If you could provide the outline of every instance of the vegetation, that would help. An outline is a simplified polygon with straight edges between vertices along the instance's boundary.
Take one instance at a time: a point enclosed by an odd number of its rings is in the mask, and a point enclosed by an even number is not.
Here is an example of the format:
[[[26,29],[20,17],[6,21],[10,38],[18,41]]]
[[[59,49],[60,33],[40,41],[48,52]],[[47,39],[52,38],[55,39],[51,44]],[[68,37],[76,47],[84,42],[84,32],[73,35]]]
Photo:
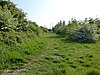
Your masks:
[[[85,21],[77,21],[77,20],[72,18],[72,20],[68,22],[70,23],[67,25],[66,26],[64,21],[62,24],[62,21],[58,22],[58,23],[53,29],[53,30],[55,33],[63,35],[67,37],[71,40],[82,43],[93,43],[97,41],[97,39],[98,41],[100,36],[99,31],[100,31],[99,24],[100,20],[97,18],[93,20],[94,19],[90,18],[89,21],[86,17]]]
[[[92,25],[93,26],[89,25],[85,25],[80,28],[71,33],[70,36],[71,39],[78,42],[84,43],[88,42],[87,43],[97,42],[95,41],[98,40],[98,38],[99,38],[97,33],[97,29],[95,25],[94,26]]]
[[[28,59],[29,56],[30,58],[30,55],[34,54],[35,51],[39,50],[39,47],[41,47],[41,45],[37,45],[38,43],[38,41],[36,40],[43,31],[35,22],[30,21],[25,18],[26,14],[23,11],[16,7],[16,6],[13,2],[7,1],[5,1],[1,0],[0,3],[0,70],[2,70],[6,68],[17,67],[21,65],[19,64],[26,63],[27,63]],[[36,45],[38,46],[35,46]]]
[[[36,23],[31,21],[26,18],[26,13],[23,12],[22,9],[17,8],[15,4],[13,2],[4,0],[0,0],[0,75],[100,75],[100,39],[100,21],[98,18],[94,19],[90,18],[89,19],[87,18],[83,21],[77,21],[76,19],[72,18],[71,21],[70,20],[67,26],[65,22],[66,21],[62,21],[58,22],[52,30],[41,26],[39,27]]]
[[[67,38],[64,38],[58,35],[51,33],[46,33],[41,36],[41,39],[38,39],[38,45],[40,45],[40,44],[45,47],[42,47],[44,48],[39,47],[39,51],[33,55],[31,55],[31,60],[29,60],[29,63],[25,65],[20,68],[13,70],[13,68],[12,67],[9,71],[8,69],[8,74],[11,74],[16,75],[16,73],[17,71],[17,74],[26,75],[100,75],[100,64],[99,66],[100,62],[100,55],[99,57],[100,51],[100,41],[99,41],[95,43],[86,44],[85,42],[85,44],[75,43],[71,41],[67,40],[65,39]],[[3,73],[3,75],[5,74],[7,73]]]

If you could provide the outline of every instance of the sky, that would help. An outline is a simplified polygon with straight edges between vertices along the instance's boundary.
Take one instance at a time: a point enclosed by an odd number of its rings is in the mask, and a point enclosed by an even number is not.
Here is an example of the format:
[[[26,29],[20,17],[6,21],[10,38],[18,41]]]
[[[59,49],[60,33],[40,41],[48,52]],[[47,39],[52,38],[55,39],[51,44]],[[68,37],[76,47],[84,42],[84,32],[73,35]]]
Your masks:
[[[13,2],[18,5],[17,6],[17,7],[22,9],[26,14],[27,12],[27,17],[28,19],[33,21],[37,23],[40,26],[44,26],[48,28],[50,28],[56,24],[61,20],[67,21],[66,22],[66,23],[74,17],[78,20],[82,20],[86,18],[93,17],[91,18],[96,18],[96,17],[100,18],[100,0],[10,0]]]

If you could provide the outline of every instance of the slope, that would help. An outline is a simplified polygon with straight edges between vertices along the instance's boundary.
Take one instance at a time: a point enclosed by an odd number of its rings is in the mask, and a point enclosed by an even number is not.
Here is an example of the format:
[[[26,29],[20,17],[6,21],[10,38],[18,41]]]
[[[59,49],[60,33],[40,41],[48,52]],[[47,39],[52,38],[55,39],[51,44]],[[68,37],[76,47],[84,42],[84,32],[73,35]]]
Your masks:
[[[38,44],[43,44],[43,46],[45,46],[40,48],[42,49],[37,52],[32,56],[30,57],[33,59],[28,62],[30,63],[23,65],[25,66],[19,67],[18,69],[12,70],[14,69],[10,70],[5,70],[5,73],[4,71],[3,75],[7,74],[8,75],[100,75],[100,55],[99,57],[100,53],[100,41],[99,41],[95,44],[83,44],[72,42],[66,39],[67,38],[62,38],[62,37],[52,33],[47,33],[43,35],[42,35],[40,40],[43,40]]]

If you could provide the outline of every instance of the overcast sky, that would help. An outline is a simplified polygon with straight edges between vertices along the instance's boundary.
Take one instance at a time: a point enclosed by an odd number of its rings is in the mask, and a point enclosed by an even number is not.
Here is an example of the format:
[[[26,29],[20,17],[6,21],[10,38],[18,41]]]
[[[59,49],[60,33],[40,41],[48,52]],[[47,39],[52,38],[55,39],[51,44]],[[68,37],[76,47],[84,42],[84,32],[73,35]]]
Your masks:
[[[82,20],[87,17],[87,18],[90,17],[96,18],[96,15],[99,19],[100,17],[100,0],[10,0],[12,1],[16,4],[18,4],[17,6],[22,9],[23,9],[24,12],[28,13],[27,18],[28,16],[28,20],[29,19],[36,22],[39,25],[45,26],[49,28],[51,27],[52,24],[54,26],[57,22],[61,20],[65,20],[66,22],[70,20],[73,16],[74,17],[78,20],[80,19]]]

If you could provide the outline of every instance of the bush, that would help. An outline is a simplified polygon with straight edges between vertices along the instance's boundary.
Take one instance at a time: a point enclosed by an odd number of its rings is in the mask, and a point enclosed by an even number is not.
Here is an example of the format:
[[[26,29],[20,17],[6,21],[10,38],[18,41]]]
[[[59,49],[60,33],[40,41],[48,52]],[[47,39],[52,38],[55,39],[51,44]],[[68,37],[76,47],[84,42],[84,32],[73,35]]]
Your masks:
[[[13,18],[13,17],[10,11],[9,10],[3,11],[0,10],[0,31],[7,31],[11,29],[15,29],[18,24],[17,18]]]
[[[16,45],[16,43],[22,43],[22,38],[23,40],[22,33],[19,33],[14,31],[10,32],[12,31],[8,32],[0,32],[0,42],[4,42],[3,43],[10,46],[11,45]]]
[[[69,34],[71,35],[69,35],[70,39],[71,39],[77,42],[84,43],[93,43],[97,41],[95,40],[98,40],[97,28],[96,25],[83,25],[85,26],[81,26],[81,28],[79,28],[75,31]]]

